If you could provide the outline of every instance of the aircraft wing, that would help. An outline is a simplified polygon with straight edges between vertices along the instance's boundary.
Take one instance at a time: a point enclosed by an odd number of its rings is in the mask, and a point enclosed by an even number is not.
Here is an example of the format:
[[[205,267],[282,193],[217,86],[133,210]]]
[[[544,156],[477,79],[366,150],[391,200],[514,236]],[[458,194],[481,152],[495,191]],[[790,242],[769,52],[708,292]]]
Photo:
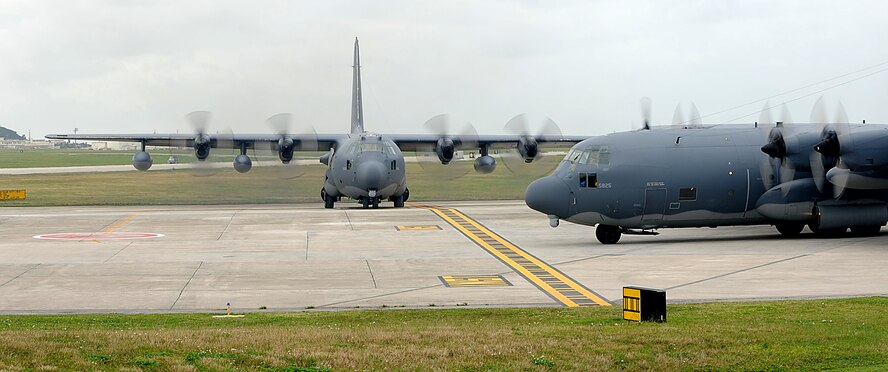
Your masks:
[[[63,140],[104,141],[142,143],[147,146],[189,147],[193,147],[197,136],[193,134],[129,134],[125,135],[115,134],[50,134],[45,138]],[[283,136],[274,134],[252,134],[228,136],[216,134],[208,134],[211,148],[240,148],[244,144],[249,148],[267,148],[276,149],[278,142]],[[320,134],[316,136],[296,135],[286,135],[296,142],[296,150],[306,150],[327,151],[339,141],[348,137],[343,134]],[[317,147],[313,146],[316,139]]]
[[[483,135],[467,137],[463,137],[456,135],[446,137],[453,140],[455,148],[460,149],[476,149],[483,145],[487,145],[491,148],[516,148],[524,136],[514,135]],[[397,144],[402,151],[422,151],[434,146],[442,136],[436,135],[414,135],[394,134],[396,135],[386,135]],[[571,146],[588,138],[587,136],[568,136],[548,137],[544,135],[531,137],[542,147],[546,147]]]

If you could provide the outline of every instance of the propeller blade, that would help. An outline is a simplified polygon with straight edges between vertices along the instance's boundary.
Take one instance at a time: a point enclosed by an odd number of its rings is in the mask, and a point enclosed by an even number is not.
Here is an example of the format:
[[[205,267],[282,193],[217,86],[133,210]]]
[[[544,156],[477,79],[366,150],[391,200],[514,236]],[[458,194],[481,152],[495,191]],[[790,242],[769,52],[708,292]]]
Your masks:
[[[297,130],[293,132],[294,120],[292,113],[280,113],[269,117],[266,121],[269,126],[279,135],[279,142],[271,147],[277,151],[282,164],[280,167],[277,175],[279,179],[292,179],[304,175],[306,170],[304,165],[302,165],[295,154],[300,151],[317,152],[318,148],[317,134],[313,127],[309,125],[302,126]],[[284,146],[288,147],[282,155],[281,151]],[[291,160],[285,160],[284,156],[288,157]]]
[[[763,126],[767,126],[774,122],[771,115],[771,110],[770,103],[766,101],[761,111],[759,119],[758,124]]]
[[[504,127],[505,133],[521,136],[527,136],[530,140],[534,142],[538,139],[553,138],[561,138],[562,132],[556,122],[550,118],[545,116],[539,117],[534,117],[527,114],[520,114],[509,120]],[[515,174],[528,175],[536,177],[540,177],[551,172],[557,166],[557,162],[550,162],[545,160],[546,154],[537,147],[535,155],[529,164],[516,148],[505,150],[500,150],[501,158],[502,162],[509,171]],[[530,127],[529,123],[539,123]]]
[[[679,126],[684,124],[685,123],[684,116],[682,112],[681,103],[677,104],[673,115],[672,124],[674,126]]]
[[[649,97],[642,97],[640,102],[643,125],[642,129],[646,130],[650,130],[651,116],[651,110],[652,102]]]
[[[781,121],[784,125],[787,124],[793,123],[793,120],[790,112],[788,108],[788,104],[787,106],[785,102],[781,104]]]
[[[206,133],[208,127],[211,120],[212,116],[211,112],[207,111],[196,111],[186,114],[186,120],[190,125],[195,134],[202,134]]]
[[[695,104],[692,101],[690,108],[690,112],[689,125],[692,126],[702,126],[702,119],[700,114]]]
[[[207,132],[210,126],[212,119],[212,113],[208,111],[194,111],[185,115],[185,119],[195,134],[195,140],[202,139],[209,141],[209,136]],[[197,161],[192,164],[189,172],[192,176],[201,177],[211,176],[216,174],[220,171],[213,162],[211,158],[207,157],[206,159]],[[211,149],[209,155],[213,156],[217,155],[217,152]],[[217,141],[219,136],[217,135]]]
[[[824,187],[826,180],[825,176],[826,174],[826,170],[823,161],[822,155],[816,151],[812,151],[810,155],[810,165],[811,169],[812,177],[818,190],[822,193],[824,191]]]
[[[829,120],[826,106],[825,101],[823,96],[820,96],[815,103],[812,109],[811,116],[811,123],[820,124],[818,125],[824,126],[829,123]]]
[[[784,158],[780,165],[780,181],[782,185],[793,180],[795,176],[795,170],[790,161],[786,161]],[[791,189],[790,185],[786,185],[782,190],[783,196],[786,197]]]
[[[774,167],[770,157],[764,154],[760,158],[760,173],[761,177],[765,190],[769,190],[775,186],[776,177],[775,176]]]
[[[478,135],[473,125],[465,122],[458,130],[454,130],[453,120],[449,114],[441,114],[431,118],[423,124],[426,129],[437,136],[442,144],[453,144],[453,158],[444,165],[438,155],[436,145],[428,145],[416,151],[415,157],[423,171],[436,175],[437,179],[450,180],[464,176],[473,169],[471,162],[458,161],[457,152],[458,148],[478,148]]]

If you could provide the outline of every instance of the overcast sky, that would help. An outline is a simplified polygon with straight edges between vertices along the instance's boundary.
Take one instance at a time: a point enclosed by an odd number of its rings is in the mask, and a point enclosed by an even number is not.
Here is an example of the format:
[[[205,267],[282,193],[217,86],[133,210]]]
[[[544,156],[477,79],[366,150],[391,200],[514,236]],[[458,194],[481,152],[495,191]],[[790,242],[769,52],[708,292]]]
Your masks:
[[[320,133],[346,132],[349,126],[352,45],[356,35],[361,42],[366,130],[424,134],[423,122],[441,112],[474,124],[480,133],[497,134],[512,116],[524,112],[552,117],[566,134],[594,135],[636,128],[640,125],[639,98],[651,97],[654,124],[671,124],[675,104],[694,102],[705,115],[888,61],[887,1],[380,1],[76,1],[0,0],[0,124],[24,134],[69,133],[76,127],[83,133],[137,133],[191,131],[183,118],[188,111],[207,110],[214,112],[213,128],[246,133],[274,132],[263,121],[275,113],[292,112],[300,123],[312,123]],[[830,100],[842,100],[852,121],[888,122],[888,70],[823,92]],[[787,100],[795,122],[807,121],[817,95],[798,97],[887,68],[887,64],[770,100],[773,105]],[[762,102],[705,118],[706,123],[724,122],[761,109]],[[757,113],[734,121],[751,123],[759,117]]]

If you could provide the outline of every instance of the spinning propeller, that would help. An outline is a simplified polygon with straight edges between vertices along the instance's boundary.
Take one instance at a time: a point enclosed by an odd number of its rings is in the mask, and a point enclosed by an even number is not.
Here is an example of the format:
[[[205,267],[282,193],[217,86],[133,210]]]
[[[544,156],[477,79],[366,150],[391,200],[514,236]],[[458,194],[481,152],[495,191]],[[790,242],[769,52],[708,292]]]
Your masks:
[[[527,174],[539,177],[551,172],[557,164],[548,164],[539,161],[545,156],[540,150],[537,139],[554,139],[562,137],[562,132],[556,123],[549,117],[530,118],[527,114],[519,114],[508,121],[504,127],[506,133],[519,136],[519,142],[516,149],[502,152],[502,161],[509,170],[514,173]],[[536,124],[531,128],[530,123]]]
[[[436,144],[423,146],[416,150],[415,157],[421,168],[425,171],[436,175],[442,179],[449,180],[461,177],[469,172],[468,161],[464,164],[450,164],[455,160],[458,148],[464,148],[470,151],[477,151],[478,145],[478,133],[470,123],[465,123],[455,131],[451,116],[447,114],[441,114],[431,118],[423,124],[426,129],[438,137]]]
[[[295,157],[295,151],[318,151],[318,143],[316,131],[310,126],[305,126],[295,133],[291,132],[293,125],[293,115],[289,113],[282,113],[271,116],[266,120],[269,126],[278,134],[279,138],[277,142],[272,144],[272,150],[277,151],[279,159],[283,163],[277,176],[282,179],[292,179],[300,176],[305,173],[305,167],[299,164]]]

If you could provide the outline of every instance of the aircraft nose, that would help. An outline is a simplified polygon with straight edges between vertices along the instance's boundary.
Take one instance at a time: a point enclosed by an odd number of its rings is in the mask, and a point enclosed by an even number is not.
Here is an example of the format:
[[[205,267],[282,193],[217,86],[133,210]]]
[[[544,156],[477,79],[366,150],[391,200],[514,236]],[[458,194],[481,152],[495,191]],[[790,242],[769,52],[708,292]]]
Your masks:
[[[365,161],[358,165],[356,172],[356,179],[358,186],[367,189],[381,189],[385,176],[385,170],[380,162],[372,161]]]
[[[553,176],[548,176],[539,179],[531,183],[527,188],[525,194],[525,203],[532,209],[548,215],[554,215],[561,218],[568,217],[568,204],[570,188],[561,178]]]

